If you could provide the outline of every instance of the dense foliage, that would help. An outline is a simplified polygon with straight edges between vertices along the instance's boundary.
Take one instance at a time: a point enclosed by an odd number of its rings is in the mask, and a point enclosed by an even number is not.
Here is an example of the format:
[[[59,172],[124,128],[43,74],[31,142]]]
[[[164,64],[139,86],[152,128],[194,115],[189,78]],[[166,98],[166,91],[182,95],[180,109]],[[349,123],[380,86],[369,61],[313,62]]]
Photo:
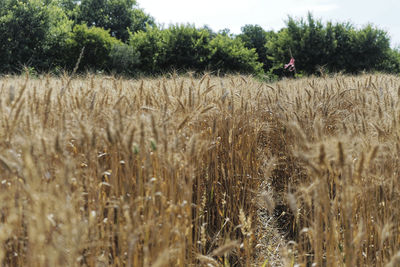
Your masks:
[[[271,32],[266,32],[261,26],[257,25],[246,25],[241,29],[242,33],[237,36],[240,40],[244,42],[245,46],[250,49],[255,48],[258,56],[258,61],[263,64],[263,69],[267,72],[272,66],[272,60],[268,59],[269,54],[266,45],[267,40],[268,40],[274,36],[274,32],[270,31]]]
[[[390,49],[390,40],[386,32],[371,25],[358,29],[348,23],[338,23],[334,24],[329,22],[324,26],[320,20],[315,20],[310,13],[306,20],[295,20],[290,17],[287,23],[287,27],[278,32],[274,37],[267,41],[266,47],[271,56],[270,58],[273,62],[272,72],[278,75],[282,75],[282,67],[285,62],[290,56],[290,51],[292,51],[293,56],[296,60],[296,67],[301,73],[308,74],[312,74],[319,71],[356,73],[362,71],[379,71],[400,72],[398,59],[399,51]]]
[[[150,16],[143,13],[140,9],[136,8],[136,1],[132,0],[85,0],[80,2],[82,3],[76,6],[76,19],[78,23],[85,23],[89,26],[94,26],[103,28],[110,31],[110,35],[126,42],[129,37],[129,31],[135,32],[140,30],[144,30],[147,23],[154,26],[154,21]]]
[[[42,0],[4,0],[0,8],[0,72],[14,72],[26,65],[33,66],[38,69],[52,68],[63,62],[57,62],[60,57],[59,51],[64,44],[71,29],[72,22],[69,21],[63,10],[55,1],[48,1],[48,4],[44,5]]]
[[[103,28],[93,27],[89,28],[85,25],[76,25],[66,43],[67,46],[66,51],[67,56],[65,61],[68,63],[68,68],[73,68],[83,48],[84,48],[84,55],[81,60],[81,65],[94,70],[107,68],[113,46],[122,45],[122,42],[115,38],[110,36],[108,31],[104,30]]]
[[[289,17],[285,27],[278,32],[268,31],[257,25],[245,25],[239,35],[232,35],[228,28],[216,33],[207,27],[197,28],[192,25],[172,25],[166,28],[156,24],[154,19],[140,8],[135,0],[4,0],[0,8],[0,73],[17,73],[26,67],[36,71],[73,70],[84,47],[84,53],[78,70],[105,71],[128,75],[147,74],[158,74],[174,70],[179,72],[192,71],[198,72],[209,71],[250,73],[272,78],[290,75],[283,67],[293,55],[296,60],[296,75],[343,72],[348,73],[358,73],[364,71],[380,71],[394,73],[400,72],[400,52],[390,47],[390,40],[387,32],[372,25],[357,28],[349,23],[323,23],[309,14],[307,18],[298,20]]]

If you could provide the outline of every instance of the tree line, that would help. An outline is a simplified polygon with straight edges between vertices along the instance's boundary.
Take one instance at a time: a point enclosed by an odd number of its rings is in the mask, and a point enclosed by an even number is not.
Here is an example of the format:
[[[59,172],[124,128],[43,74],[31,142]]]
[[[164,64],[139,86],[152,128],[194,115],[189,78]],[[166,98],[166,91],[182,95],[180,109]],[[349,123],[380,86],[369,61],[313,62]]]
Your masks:
[[[390,39],[386,31],[369,24],[359,29],[350,23],[323,23],[309,14],[306,18],[296,19],[289,17],[284,28],[278,31],[267,31],[257,25],[244,25],[240,34],[232,35],[228,29],[216,32],[205,26],[198,28],[190,24],[172,25],[165,27],[156,23],[154,18],[143,11],[135,0],[3,0],[0,9],[0,73],[18,73],[22,71],[62,73],[78,67],[77,71],[104,72],[134,76],[141,75],[156,75],[172,71],[183,72],[192,71],[196,72],[215,71],[226,73],[249,73],[270,79],[291,75],[283,68],[293,55],[296,60],[296,75],[343,72],[348,73],[356,73],[364,71],[376,71],[392,73],[400,73],[400,51],[390,48]]]

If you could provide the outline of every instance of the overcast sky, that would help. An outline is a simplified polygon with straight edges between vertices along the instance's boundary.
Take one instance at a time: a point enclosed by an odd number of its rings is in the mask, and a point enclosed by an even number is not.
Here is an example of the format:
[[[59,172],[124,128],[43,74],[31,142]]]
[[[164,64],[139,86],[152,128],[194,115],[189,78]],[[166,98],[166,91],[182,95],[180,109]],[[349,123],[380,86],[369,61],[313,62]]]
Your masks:
[[[297,18],[306,16],[308,11],[312,12],[315,18],[321,19],[325,22],[329,20],[336,22],[345,22],[350,21],[356,26],[361,26],[371,23],[388,32],[391,38],[392,46],[400,45],[400,0],[296,0],[200,0],[138,0],[139,6],[155,18],[158,23],[161,23],[166,25],[178,23],[189,23],[194,24],[198,27],[207,25],[215,31],[228,28],[234,33],[240,33],[240,28],[247,24],[257,24],[268,30],[278,30],[285,26],[288,15]]]

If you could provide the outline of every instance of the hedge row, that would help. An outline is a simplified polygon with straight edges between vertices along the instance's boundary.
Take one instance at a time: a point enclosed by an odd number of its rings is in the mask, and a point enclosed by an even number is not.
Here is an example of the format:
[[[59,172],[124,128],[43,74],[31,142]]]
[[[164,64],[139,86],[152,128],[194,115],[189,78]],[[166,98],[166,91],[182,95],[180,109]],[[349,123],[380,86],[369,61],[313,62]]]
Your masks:
[[[309,14],[307,18],[298,20],[289,17],[285,27],[278,32],[266,31],[258,25],[245,25],[239,35],[230,34],[228,29],[216,33],[207,27],[197,28],[192,25],[173,25],[166,28],[157,25],[152,17],[142,11],[134,0],[4,0],[0,10],[0,73],[16,73],[26,68],[39,72],[57,72],[74,69],[83,47],[84,53],[77,71],[103,71],[129,75],[153,75],[173,71],[212,71],[250,73],[272,77],[281,77],[289,74],[283,67],[293,55],[296,60],[296,71],[298,75],[322,72],[343,72],[356,73],[362,71],[379,71],[400,73],[400,51],[390,48],[390,40],[386,32],[369,24],[360,29],[348,23],[323,23]]]

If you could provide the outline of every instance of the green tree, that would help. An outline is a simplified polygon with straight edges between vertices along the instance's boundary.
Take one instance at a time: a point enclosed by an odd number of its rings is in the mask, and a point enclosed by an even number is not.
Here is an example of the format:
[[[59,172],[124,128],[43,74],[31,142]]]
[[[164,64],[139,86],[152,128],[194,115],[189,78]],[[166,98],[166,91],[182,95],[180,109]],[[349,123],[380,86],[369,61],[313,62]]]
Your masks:
[[[392,67],[396,58],[390,48],[390,40],[385,31],[379,29],[369,25],[359,30],[355,29],[350,23],[338,23],[334,25],[330,22],[325,25],[322,24],[320,20],[315,20],[311,14],[308,14],[307,20],[295,20],[289,17],[286,27],[277,33],[276,36],[268,41],[266,46],[274,62],[271,72],[280,76],[284,75],[283,65],[290,60],[290,50],[296,60],[296,68],[299,73],[310,74],[317,73],[321,67],[330,72],[334,72],[343,71],[351,73],[356,73],[364,70],[369,71],[387,71],[387,68],[382,65],[382,62],[391,62]]]
[[[129,28],[129,31],[133,33],[136,32],[140,31],[144,31],[146,30],[148,26],[155,27],[156,25],[155,21],[153,17],[146,13],[141,9],[136,7],[133,11],[133,15],[132,22]]]
[[[390,50],[390,40],[386,31],[376,28],[371,25],[367,25],[357,32],[355,40],[353,40],[353,47],[352,54],[354,59],[348,69],[353,72],[362,70],[371,71],[376,70],[381,71],[382,69],[381,63],[389,58]]]
[[[160,72],[159,62],[166,52],[164,38],[164,34],[162,30],[157,27],[147,27],[146,31],[140,31],[133,34],[131,36],[129,39],[129,45],[133,47],[134,50],[140,52],[140,63],[139,68],[142,72],[147,73],[153,73]]]
[[[353,47],[352,43],[356,38],[356,31],[352,24],[348,23],[338,23],[332,27],[335,39],[335,49],[331,57],[329,70],[333,72],[346,71],[352,71],[351,62],[356,59],[352,56]]]
[[[305,20],[296,21],[292,18],[289,18],[287,25],[287,31],[290,42],[290,48],[296,60],[296,66],[298,70],[307,74],[312,74],[317,72],[319,66],[323,66],[327,64],[329,60],[329,55],[333,53],[334,45],[334,41],[326,30],[326,29],[320,20],[315,20],[310,12]],[[282,62],[288,61],[290,58],[289,51],[286,51],[287,58]]]
[[[45,4],[43,0],[3,0],[0,10],[0,47],[0,72],[18,72],[24,64],[25,65],[39,69],[48,69],[53,66],[60,63],[58,60],[60,48],[64,43],[71,28],[72,22],[68,20],[62,9],[53,1],[49,1]]]
[[[263,69],[267,72],[272,66],[272,61],[268,59],[269,55],[266,45],[269,38],[270,39],[274,33],[273,31],[268,32],[264,30],[261,26],[257,25],[246,25],[240,29],[243,32],[236,37],[239,38],[244,42],[246,48],[251,49],[255,49],[257,53],[258,57],[258,61],[263,64]]]
[[[187,25],[176,25],[165,29],[160,29],[156,27],[150,27],[145,31],[141,31],[132,35],[129,43],[134,49],[140,53],[140,69],[147,73],[159,73],[172,70],[172,69],[185,71],[190,70],[198,71],[211,70],[217,70],[224,72],[262,73],[262,64],[257,61],[257,55],[255,49],[247,49],[244,44],[240,39],[233,39],[227,35],[220,34],[213,38],[210,37],[210,32],[206,29],[197,29],[193,26]]]
[[[268,58],[273,62],[272,66],[269,70],[270,74],[280,77],[284,76],[285,71],[284,70],[284,64],[288,62],[290,58],[290,52],[294,46],[294,42],[287,28],[283,28],[275,35],[271,37],[268,41],[266,45],[267,49],[272,55]]]
[[[73,21],[69,20],[67,15],[64,10],[60,7],[56,1],[52,1],[50,5],[47,5],[47,9],[49,16],[49,24],[50,26],[47,32],[46,41],[44,44],[44,56],[40,58],[40,62],[49,70],[56,68],[61,68],[65,67],[65,63],[64,56],[66,44],[72,30]]]
[[[122,42],[115,38],[110,36],[109,32],[101,28],[95,27],[88,28],[86,25],[76,25],[74,28],[70,37],[67,41],[66,58],[67,65],[70,70],[75,66],[83,47],[84,49],[84,53],[79,66],[79,70],[83,70],[87,69],[94,70],[108,70],[111,60],[110,55],[114,46],[122,45]]]
[[[222,35],[226,36],[233,37],[233,34],[232,34],[230,29],[229,28],[225,28],[223,29],[222,29],[218,31],[218,35]]]
[[[164,31],[165,54],[164,59],[160,66],[163,69],[171,69],[188,71],[187,70],[201,71],[207,68],[210,52],[209,46],[210,38],[209,32],[205,30],[197,29],[193,26],[189,25],[174,25]]]
[[[80,1],[81,0],[58,0],[59,4],[59,5],[65,12],[69,18],[70,19],[74,21],[76,20],[77,12],[79,7]]]
[[[399,74],[400,72],[400,52],[399,48],[393,48],[395,49],[390,49],[387,53],[386,57],[385,58],[381,63],[379,67],[380,70],[388,73]]]
[[[258,57],[255,49],[247,49],[242,41],[238,39],[233,39],[226,35],[219,35],[210,41],[211,55],[209,65],[211,69],[215,70],[219,70],[223,72],[258,73],[262,73],[262,64],[257,61]]]
[[[131,75],[137,75],[142,71],[139,69],[140,65],[140,53],[131,46],[127,44],[113,44],[110,52],[109,59],[108,69],[113,72],[118,74]]]
[[[84,23],[89,27],[93,26],[100,27],[110,31],[111,36],[115,37],[125,42],[129,37],[129,31],[135,32],[137,31],[146,29],[146,24],[154,25],[154,19],[150,16],[144,13],[143,10],[139,9],[135,0],[82,0],[78,10],[77,19],[77,24]]]
[[[208,32],[211,39],[215,38],[217,35],[217,33],[212,30],[213,29],[208,26],[209,25],[204,25],[204,26],[200,28],[200,30],[204,30]]]
[[[140,31],[132,35],[130,39],[130,44],[134,49],[140,53],[140,69],[147,73],[160,73],[173,70],[184,71],[192,70],[197,71],[201,71],[206,69],[208,65],[211,52],[209,46],[210,39],[209,32],[203,29],[197,29],[193,26],[189,25],[175,25],[165,29],[160,29],[156,27],[150,27],[145,31]]]

